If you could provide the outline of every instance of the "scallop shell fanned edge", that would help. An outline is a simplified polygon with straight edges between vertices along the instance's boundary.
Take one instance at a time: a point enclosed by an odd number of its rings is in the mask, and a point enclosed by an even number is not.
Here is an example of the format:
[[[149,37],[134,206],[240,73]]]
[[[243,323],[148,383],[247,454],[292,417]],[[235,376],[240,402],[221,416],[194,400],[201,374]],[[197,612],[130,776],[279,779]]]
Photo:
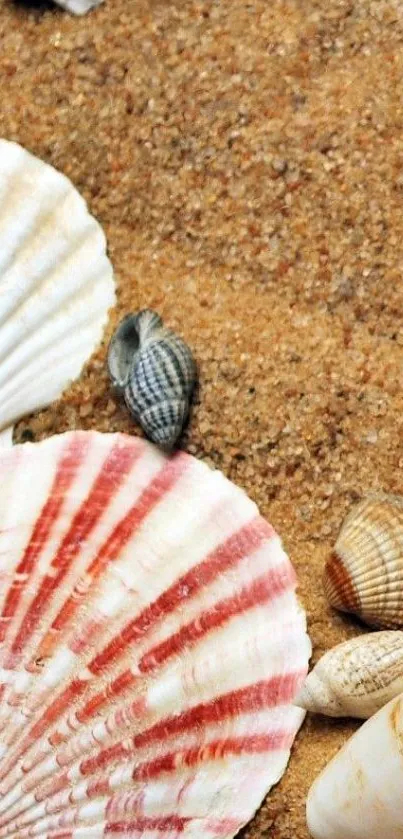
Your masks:
[[[11,427],[22,416],[47,405],[59,396],[69,382],[78,376],[83,366],[101,339],[108,311],[115,303],[113,270],[106,253],[105,236],[99,224],[89,213],[85,201],[65,176],[15,143],[0,139],[0,432],[9,429],[3,436],[4,441],[11,437]]]
[[[367,497],[352,509],[342,527],[333,552],[326,565],[324,575],[324,589],[329,602],[337,609],[355,614],[371,626],[388,629],[403,627],[403,501],[399,496],[379,495]]]
[[[141,439],[93,432],[74,432],[0,451],[2,490],[0,497],[0,837],[77,839],[140,835],[229,839],[249,820],[274,782],[278,781],[286,767],[291,747],[305,713],[291,704],[306,674],[310,649],[305,617],[295,595],[296,576],[274,530],[259,516],[255,504],[221,474],[182,452],[169,457]]]

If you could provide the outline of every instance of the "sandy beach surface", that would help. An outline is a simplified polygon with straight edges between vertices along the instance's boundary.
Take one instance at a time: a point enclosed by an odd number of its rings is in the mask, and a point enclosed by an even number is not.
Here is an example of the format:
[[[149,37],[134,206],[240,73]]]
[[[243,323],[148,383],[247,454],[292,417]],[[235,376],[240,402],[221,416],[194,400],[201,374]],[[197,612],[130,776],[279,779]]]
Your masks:
[[[0,0],[0,136],[20,143],[70,176],[104,227],[118,283],[119,302],[103,344],[79,379],[56,405],[18,424],[16,440],[37,439],[72,428],[139,432],[110,389],[104,365],[106,342],[122,313],[152,306],[193,346],[200,370],[200,388],[183,448],[219,469],[248,492],[280,533],[298,574],[300,598],[306,607],[315,660],[332,645],[361,631],[357,623],[334,613],[325,603],[321,582],[322,568],[348,508],[368,490],[402,492],[403,441],[403,280],[403,7],[399,0],[175,0],[110,0],[85,18],[74,18],[53,6]],[[289,768],[244,833],[248,839],[307,839],[304,802],[311,782],[357,724],[308,718],[295,744]]]

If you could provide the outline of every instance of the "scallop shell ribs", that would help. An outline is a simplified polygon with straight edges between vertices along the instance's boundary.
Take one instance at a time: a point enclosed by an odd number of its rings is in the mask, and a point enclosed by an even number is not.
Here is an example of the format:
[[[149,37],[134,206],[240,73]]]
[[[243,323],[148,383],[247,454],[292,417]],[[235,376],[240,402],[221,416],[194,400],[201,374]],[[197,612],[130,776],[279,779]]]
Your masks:
[[[101,340],[109,308],[114,304],[115,296],[112,266],[106,255],[106,241],[101,227],[89,213],[85,202],[67,178],[14,143],[0,139],[0,431],[7,430],[1,441],[11,441],[12,425],[22,416],[47,405],[59,396],[70,381],[79,375],[84,364]]]
[[[144,440],[120,435],[74,432],[0,452],[0,658],[0,837],[71,839],[111,837],[231,837],[248,821],[273,783],[281,777],[304,712],[291,704],[305,677],[310,649],[304,614],[296,600],[294,571],[273,529],[259,516],[255,505],[220,473],[180,452],[169,458]]]
[[[327,562],[324,574],[324,587],[328,600],[335,608],[355,614],[371,626],[389,629],[403,627],[403,500],[398,496],[380,495],[366,498],[354,507],[344,522],[333,553]]]

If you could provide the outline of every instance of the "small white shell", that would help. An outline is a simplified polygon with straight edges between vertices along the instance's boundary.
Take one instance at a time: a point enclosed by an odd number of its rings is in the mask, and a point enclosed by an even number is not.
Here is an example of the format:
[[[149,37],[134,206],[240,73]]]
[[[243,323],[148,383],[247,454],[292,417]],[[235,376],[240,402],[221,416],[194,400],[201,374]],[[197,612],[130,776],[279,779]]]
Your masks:
[[[343,524],[333,552],[326,565],[324,575],[324,586],[326,595],[331,605],[338,609],[355,614],[371,626],[382,628],[396,628],[403,627],[403,500],[399,496],[379,495],[366,498],[353,508]]]
[[[314,839],[401,839],[403,832],[403,760],[402,751],[403,729],[403,694],[385,706],[356,732],[323,771],[311,787],[307,803],[307,818],[309,830]]]
[[[10,427],[22,416],[47,405],[59,396],[70,380],[74,379],[101,339],[108,311],[114,302],[114,284],[112,267],[106,255],[106,242],[101,227],[89,213],[84,201],[67,178],[14,143],[0,140],[0,431]],[[2,439],[11,441],[10,428]]]
[[[366,634],[340,644],[325,654],[312,670],[295,700],[295,704],[309,711],[335,717],[351,716],[366,719],[403,691],[403,632],[395,631],[384,631]]]
[[[71,12],[77,15],[82,15],[86,13],[93,8],[99,5],[104,1],[102,0],[54,0],[58,5],[66,10]]]

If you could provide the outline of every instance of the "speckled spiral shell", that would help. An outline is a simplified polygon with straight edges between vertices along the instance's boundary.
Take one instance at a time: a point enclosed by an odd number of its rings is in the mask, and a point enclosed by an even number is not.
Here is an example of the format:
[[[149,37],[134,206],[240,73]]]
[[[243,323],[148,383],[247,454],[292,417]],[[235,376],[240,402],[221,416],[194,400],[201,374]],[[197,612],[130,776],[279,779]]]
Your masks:
[[[106,255],[106,241],[101,227],[89,213],[85,202],[65,176],[29,153],[17,144],[0,139],[0,423],[1,443],[11,442],[12,426],[22,416],[47,405],[59,396],[69,382],[76,377],[101,339],[108,312],[115,299],[113,269]]]
[[[169,458],[146,441],[123,435],[74,432],[0,451],[0,839],[127,839],[230,839],[254,813],[269,788],[281,778],[304,713],[292,702],[306,674],[310,647],[304,616],[295,596],[296,576],[273,528],[260,517],[254,503],[220,473],[180,451]]]
[[[403,691],[403,631],[382,631],[363,635],[339,644],[324,655],[315,666],[307,678],[295,701],[298,706],[310,711],[335,717],[351,716],[366,719],[373,715],[384,705]]]
[[[324,575],[324,587],[326,595],[331,605],[338,609],[355,614],[371,626],[383,628],[398,628],[403,626],[403,501],[400,497],[384,495],[369,497],[360,502],[350,513],[344,523],[332,554],[326,565]]]
[[[129,314],[122,321],[114,334],[110,344],[108,356],[108,367],[113,384],[122,392],[129,411],[140,424],[149,439],[163,447],[172,448],[180,436],[188,416],[192,392],[196,381],[196,366],[189,348],[175,333],[164,327],[160,316],[151,310],[145,310],[135,315]]]

